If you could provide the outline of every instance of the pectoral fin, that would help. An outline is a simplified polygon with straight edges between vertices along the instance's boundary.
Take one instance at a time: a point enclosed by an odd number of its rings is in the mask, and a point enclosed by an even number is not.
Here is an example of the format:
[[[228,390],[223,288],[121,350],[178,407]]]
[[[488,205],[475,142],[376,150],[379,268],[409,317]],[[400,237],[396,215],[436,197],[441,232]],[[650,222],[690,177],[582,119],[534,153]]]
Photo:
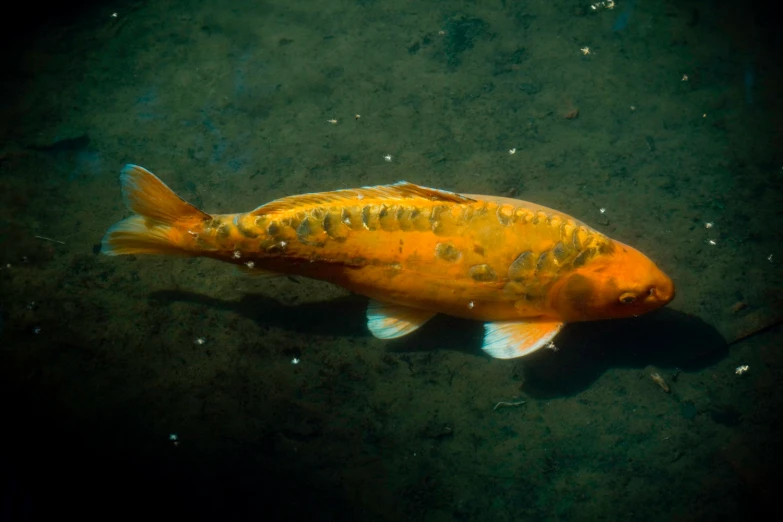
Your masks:
[[[391,339],[406,335],[416,330],[434,316],[434,312],[393,304],[385,303],[371,299],[367,309],[368,328],[375,337],[383,339]]]
[[[547,345],[557,334],[561,330],[565,323],[552,321],[531,321],[525,322],[513,321],[485,323],[485,336],[482,348],[486,353],[495,358],[508,359],[527,355]]]

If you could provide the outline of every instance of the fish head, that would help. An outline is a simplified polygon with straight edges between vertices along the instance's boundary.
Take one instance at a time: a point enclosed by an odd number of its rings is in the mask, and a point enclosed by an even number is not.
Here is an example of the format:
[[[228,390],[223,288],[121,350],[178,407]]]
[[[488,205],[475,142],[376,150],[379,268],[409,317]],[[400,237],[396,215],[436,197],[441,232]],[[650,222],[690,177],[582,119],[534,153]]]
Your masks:
[[[630,246],[614,241],[610,252],[597,256],[584,265],[564,275],[552,289],[551,304],[565,322],[597,320],[638,316],[663,306],[670,302],[675,296],[675,288],[671,279],[646,256]]]

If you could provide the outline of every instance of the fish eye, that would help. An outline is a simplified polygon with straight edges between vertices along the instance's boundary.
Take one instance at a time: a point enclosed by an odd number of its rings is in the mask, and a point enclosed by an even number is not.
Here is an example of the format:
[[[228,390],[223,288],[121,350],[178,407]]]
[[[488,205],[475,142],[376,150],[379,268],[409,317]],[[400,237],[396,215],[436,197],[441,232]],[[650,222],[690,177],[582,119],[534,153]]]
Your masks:
[[[628,304],[632,303],[636,300],[636,296],[634,293],[628,292],[624,292],[626,293],[621,294],[619,298],[620,303]]]

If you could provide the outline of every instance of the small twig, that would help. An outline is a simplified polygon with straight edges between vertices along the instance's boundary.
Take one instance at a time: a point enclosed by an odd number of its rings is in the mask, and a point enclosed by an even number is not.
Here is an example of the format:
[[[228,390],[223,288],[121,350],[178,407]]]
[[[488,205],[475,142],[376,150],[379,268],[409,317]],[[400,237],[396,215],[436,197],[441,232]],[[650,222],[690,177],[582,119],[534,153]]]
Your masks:
[[[779,324],[783,323],[783,316],[777,316],[779,317],[768,318],[765,322],[760,320],[760,324],[755,328],[736,335],[733,339],[727,342],[727,345],[730,346],[751,337],[763,332]]]
[[[498,408],[505,407],[514,407],[519,406],[526,403],[524,402],[526,401],[516,401],[514,402],[500,401],[493,407],[493,411],[497,410]]]
[[[653,381],[660,386],[660,387],[664,392],[668,393],[672,392],[668,384],[664,379],[659,373],[651,373],[650,376]]]
[[[63,245],[65,245],[65,242],[64,242],[54,239],[42,236],[35,235],[34,237],[38,239],[39,239],[56,243]]]

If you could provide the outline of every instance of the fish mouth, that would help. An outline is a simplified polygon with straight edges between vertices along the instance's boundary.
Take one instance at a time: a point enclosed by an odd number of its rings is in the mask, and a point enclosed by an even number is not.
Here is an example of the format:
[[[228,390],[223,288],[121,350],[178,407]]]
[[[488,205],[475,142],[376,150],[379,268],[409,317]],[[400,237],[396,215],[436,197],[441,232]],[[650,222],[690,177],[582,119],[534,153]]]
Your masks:
[[[667,277],[657,284],[650,287],[649,292],[650,297],[648,299],[654,302],[659,306],[664,306],[673,300],[676,294],[675,286],[670,278]]]

